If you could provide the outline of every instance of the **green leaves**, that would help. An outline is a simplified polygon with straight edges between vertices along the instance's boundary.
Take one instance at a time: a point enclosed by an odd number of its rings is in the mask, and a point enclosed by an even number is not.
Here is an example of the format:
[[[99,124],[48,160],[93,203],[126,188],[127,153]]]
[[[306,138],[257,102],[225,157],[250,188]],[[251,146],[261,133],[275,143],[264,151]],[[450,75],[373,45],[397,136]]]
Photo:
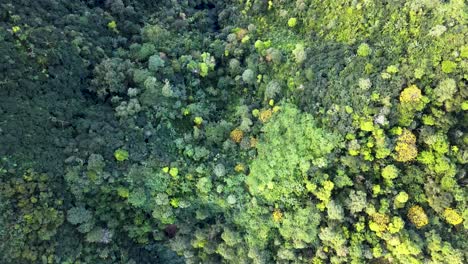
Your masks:
[[[81,224],[90,221],[92,218],[92,213],[84,208],[85,207],[73,207],[67,211],[67,221],[74,225]]]
[[[136,189],[131,191],[129,195],[128,202],[132,205],[136,207],[143,207],[146,201],[146,194],[144,189],[142,188],[138,188]]]
[[[441,64],[441,68],[444,73],[451,73],[457,68],[457,64],[455,62],[447,60],[443,60]]]
[[[94,221],[92,212],[88,210],[81,206],[77,207],[74,207],[68,210],[67,213],[67,221],[74,225],[79,225],[77,229],[78,229],[78,231],[82,233],[86,233],[90,231],[94,226]]]
[[[198,179],[197,187],[198,191],[202,194],[208,194],[210,191],[212,187],[212,183],[210,178],[206,177],[205,177]]]
[[[365,57],[369,56],[372,50],[371,49],[367,43],[364,43],[360,44],[357,50],[357,52],[358,56]]]
[[[127,151],[123,149],[118,149],[114,152],[114,156],[116,160],[120,162],[123,161],[124,161],[128,159],[129,155],[128,151]]]
[[[320,216],[317,210],[312,204],[307,204],[307,206],[291,212],[286,212],[282,221],[281,227],[279,231],[282,237],[289,242],[291,242],[294,248],[305,248],[309,244],[313,243],[317,236],[317,228],[320,222]]]
[[[159,70],[157,69],[164,67],[165,63],[161,58],[159,55],[154,55],[150,57],[148,61],[148,69],[153,72],[155,72]]]
[[[318,170],[323,167],[327,167],[327,156],[337,144],[339,139],[336,135],[327,132],[317,126],[311,115],[305,113],[301,113],[296,107],[290,104],[284,104],[279,112],[263,128],[264,133],[258,144],[258,156],[252,163],[251,168],[251,172],[246,181],[250,191],[254,196],[258,196],[263,198],[270,202],[280,201],[286,198],[299,197],[305,196],[305,180],[307,180],[309,170]]]

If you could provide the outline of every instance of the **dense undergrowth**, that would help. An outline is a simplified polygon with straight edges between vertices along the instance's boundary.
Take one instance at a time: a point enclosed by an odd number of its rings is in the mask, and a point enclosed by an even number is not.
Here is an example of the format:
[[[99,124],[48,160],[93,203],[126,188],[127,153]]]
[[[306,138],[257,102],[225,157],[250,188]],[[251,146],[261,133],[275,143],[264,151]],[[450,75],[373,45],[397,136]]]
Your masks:
[[[0,2],[0,263],[466,263],[467,237],[468,88],[467,5],[461,0],[444,1],[422,0],[400,1],[294,0],[188,1],[112,0],[102,1],[26,0]]]

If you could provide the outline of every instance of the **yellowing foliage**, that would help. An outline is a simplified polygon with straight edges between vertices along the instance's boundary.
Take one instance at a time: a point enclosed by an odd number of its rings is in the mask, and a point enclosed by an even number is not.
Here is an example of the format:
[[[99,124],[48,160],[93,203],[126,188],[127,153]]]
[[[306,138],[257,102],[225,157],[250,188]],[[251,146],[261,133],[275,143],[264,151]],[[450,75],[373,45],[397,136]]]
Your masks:
[[[413,160],[417,157],[418,151],[416,145],[416,136],[410,131],[406,129],[404,129],[401,135],[398,137],[397,142],[395,149],[397,153],[396,160],[402,162],[407,162]]]
[[[241,163],[240,163],[236,165],[234,169],[236,172],[244,172],[245,170],[245,166]]]
[[[417,205],[415,205],[410,208],[407,215],[409,219],[418,229],[428,224],[428,218],[425,212],[421,206]]]
[[[275,222],[279,222],[281,221],[283,217],[283,213],[278,209],[275,209],[273,213],[272,214],[273,219]]]
[[[443,214],[445,219],[448,223],[453,225],[457,225],[463,222],[463,218],[459,215],[457,211],[451,208],[446,208]]]
[[[231,130],[230,136],[231,140],[232,140],[237,143],[240,143],[242,141],[244,134],[245,133],[241,130],[237,128],[232,131]]]
[[[415,103],[419,102],[422,98],[422,94],[420,89],[415,85],[412,85],[402,91],[400,95],[400,102],[403,103]]]
[[[268,110],[264,110],[260,111],[259,116],[259,120],[263,123],[267,122],[271,117],[273,113],[274,112],[270,109],[266,109]]]

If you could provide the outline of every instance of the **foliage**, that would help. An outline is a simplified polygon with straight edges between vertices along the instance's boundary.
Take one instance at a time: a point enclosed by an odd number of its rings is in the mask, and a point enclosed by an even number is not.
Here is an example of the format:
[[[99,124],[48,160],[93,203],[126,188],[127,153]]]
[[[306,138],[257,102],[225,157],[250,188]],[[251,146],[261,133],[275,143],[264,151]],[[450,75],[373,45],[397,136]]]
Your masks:
[[[170,1],[126,1],[4,0],[0,5],[0,85],[0,263],[383,263],[465,263],[467,218],[466,167],[468,157],[466,73],[468,69],[466,5],[465,1],[340,1],[332,0],[262,1]]]
[[[286,212],[281,222],[281,226],[279,230],[280,234],[285,240],[290,242],[294,248],[305,248],[307,244],[310,244],[315,241],[317,234],[317,227],[319,223],[319,219],[317,216],[317,212],[312,205],[308,205],[307,207],[298,209],[298,210],[290,213]]]
[[[53,257],[58,246],[58,242],[57,238],[59,229],[62,225],[64,220],[63,205],[63,200],[54,194],[54,188],[48,175],[38,173],[32,170],[28,170],[24,174],[22,178],[15,178],[8,174],[2,174],[0,193],[1,200],[5,203],[3,206],[3,217],[2,229],[9,232],[1,234],[2,242],[0,248],[4,254],[0,258],[4,263],[13,263],[14,261],[29,262],[35,262],[42,258],[49,259]]]
[[[321,129],[316,127],[311,116],[307,114],[301,113],[298,109],[291,105],[285,104],[281,109],[263,128],[264,133],[257,146],[258,155],[251,166],[251,172],[246,181],[252,194],[263,197],[269,202],[287,201],[303,193],[303,185],[308,182],[308,178],[309,170],[318,170],[327,166],[327,162],[326,155],[330,153],[335,146],[336,136],[327,133]]]
[[[457,225],[462,223],[463,222],[463,218],[453,209],[451,208],[447,208],[444,210],[444,214],[443,214],[447,222],[453,225]]]
[[[411,222],[418,228],[424,227],[424,226],[428,224],[428,218],[422,207],[418,205],[415,205],[411,207],[408,212],[408,217]]]
[[[128,159],[129,155],[128,151],[127,151],[123,149],[118,149],[114,152],[114,156],[117,161],[124,161]]]
[[[408,130],[404,129],[402,133],[397,139],[397,144],[395,148],[397,154],[395,159],[398,161],[403,162],[407,162],[412,160],[416,158],[418,153],[418,151],[416,145],[416,138],[414,134]]]

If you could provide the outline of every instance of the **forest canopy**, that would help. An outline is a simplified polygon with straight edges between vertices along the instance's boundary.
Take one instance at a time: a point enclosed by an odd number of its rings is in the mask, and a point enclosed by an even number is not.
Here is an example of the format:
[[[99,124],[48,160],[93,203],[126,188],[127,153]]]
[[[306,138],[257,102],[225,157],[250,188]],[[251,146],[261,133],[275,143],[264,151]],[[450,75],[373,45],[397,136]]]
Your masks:
[[[0,263],[82,264],[126,263],[246,263],[439,263],[460,264],[468,262],[468,194],[467,190],[468,138],[468,4],[461,0],[405,0],[385,1],[361,0],[75,0],[1,0],[0,5]]]

